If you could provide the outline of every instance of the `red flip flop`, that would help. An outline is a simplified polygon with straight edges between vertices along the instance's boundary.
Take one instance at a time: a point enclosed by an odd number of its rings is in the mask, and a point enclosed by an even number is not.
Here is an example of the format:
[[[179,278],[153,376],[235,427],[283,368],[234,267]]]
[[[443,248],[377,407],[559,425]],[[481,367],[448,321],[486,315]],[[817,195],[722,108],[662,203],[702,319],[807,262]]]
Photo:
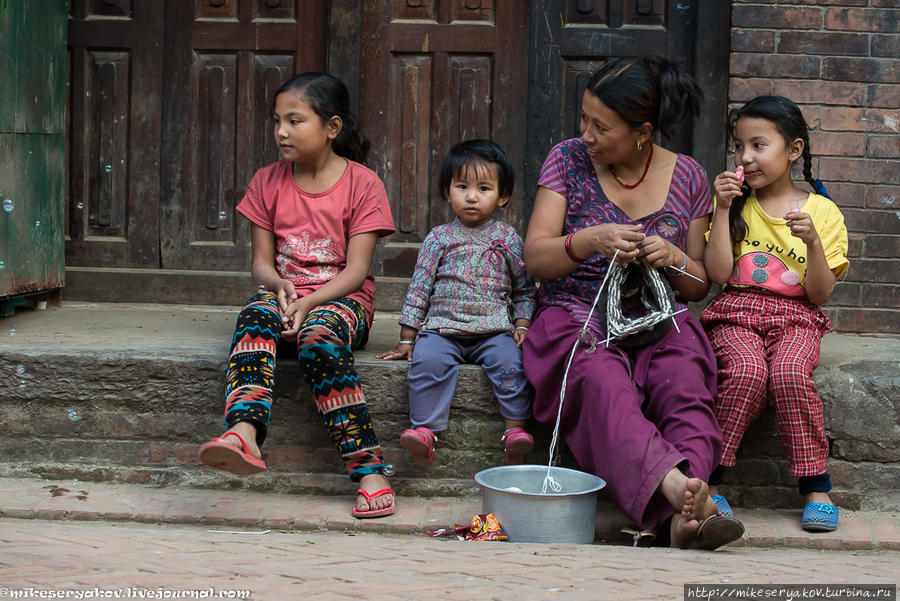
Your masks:
[[[390,505],[381,509],[375,510],[361,510],[356,507],[353,508],[352,515],[357,518],[373,518],[391,515],[395,512],[395,504],[393,501]],[[366,499],[367,503],[371,506],[372,499],[380,497],[386,494],[394,495],[394,491],[390,488],[384,488],[373,493],[369,493],[362,489],[357,490],[357,495],[363,495]]]
[[[240,435],[234,432],[227,432],[221,436],[215,438],[201,446],[199,452],[199,460],[205,465],[243,476],[263,472],[266,468],[266,463],[262,459],[258,459],[249,454],[247,444]],[[241,450],[223,439],[227,436],[236,436],[241,444]]]

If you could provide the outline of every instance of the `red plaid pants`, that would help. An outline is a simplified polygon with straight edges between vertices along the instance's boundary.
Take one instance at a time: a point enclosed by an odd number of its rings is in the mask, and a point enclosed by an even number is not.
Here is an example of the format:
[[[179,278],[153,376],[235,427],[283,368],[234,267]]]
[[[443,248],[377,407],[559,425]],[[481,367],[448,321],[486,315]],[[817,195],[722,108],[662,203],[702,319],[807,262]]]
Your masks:
[[[722,466],[734,466],[737,450],[748,425],[760,414],[767,402],[773,404],[776,414],[776,429],[794,476],[815,476],[825,472],[829,449],[825,434],[823,405],[811,376],[819,363],[821,338],[830,328],[830,322],[821,309],[804,298],[791,298],[757,289],[727,288],[702,312],[701,321],[706,328],[718,362],[719,387],[715,407],[716,415],[723,432]]]

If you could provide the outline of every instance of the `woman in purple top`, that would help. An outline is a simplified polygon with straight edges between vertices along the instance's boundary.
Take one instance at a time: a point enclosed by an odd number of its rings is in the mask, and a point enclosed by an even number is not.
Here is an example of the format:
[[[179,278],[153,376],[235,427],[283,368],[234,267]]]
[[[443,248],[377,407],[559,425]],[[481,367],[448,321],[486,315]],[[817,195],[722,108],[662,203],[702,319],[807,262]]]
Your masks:
[[[696,83],[663,57],[613,59],[594,73],[584,92],[580,122],[581,137],[564,141],[552,149],[543,166],[525,243],[526,269],[541,281],[536,317],[523,346],[524,369],[535,390],[534,417],[552,427],[556,422],[562,383],[570,354],[613,257],[619,263],[642,262],[660,270],[679,300],[702,300],[710,288],[702,260],[711,205],[709,186],[704,169],[691,157],[670,152],[650,140],[657,130],[663,134],[687,112],[697,112],[702,95]],[[662,337],[637,348],[603,344],[607,322],[595,313],[588,326],[598,345],[579,345],[569,368],[559,431],[581,467],[605,479],[610,497],[641,530],[655,529],[675,547],[715,548],[740,537],[744,527],[732,517],[719,514],[705,481],[720,458],[721,432],[712,409],[716,383],[715,357],[701,326],[686,311],[676,315],[677,328],[670,328]]]

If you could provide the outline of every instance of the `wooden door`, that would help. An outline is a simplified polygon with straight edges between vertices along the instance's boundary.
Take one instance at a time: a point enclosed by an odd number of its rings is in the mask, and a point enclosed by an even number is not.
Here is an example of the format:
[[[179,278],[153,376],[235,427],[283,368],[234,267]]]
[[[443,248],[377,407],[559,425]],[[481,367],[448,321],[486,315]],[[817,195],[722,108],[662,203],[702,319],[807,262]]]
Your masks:
[[[672,137],[659,142],[673,151],[691,154],[711,173],[716,173],[724,158],[724,120],[726,111],[730,21],[730,3],[720,0],[531,0],[533,15],[531,34],[528,128],[526,183],[532,197],[543,160],[553,145],[565,139],[579,135],[578,123],[584,89],[594,70],[608,58],[659,54],[677,62],[680,68],[696,77],[706,95],[700,118],[681,122]]]
[[[69,58],[69,124],[68,157],[69,188],[66,225],[66,265],[72,267],[159,268],[159,234],[158,211],[160,143],[160,98],[162,83],[163,4],[154,0],[70,0],[68,34]]]
[[[398,233],[379,247],[373,268],[379,279],[379,307],[394,307],[402,300],[405,284],[412,272],[420,243],[432,227],[454,217],[437,186],[438,172],[445,153],[455,142],[476,137],[492,139],[506,148],[516,169],[517,178],[513,199],[497,216],[522,230],[525,222],[524,197],[521,175],[524,164],[527,35],[528,11],[522,2],[506,0],[367,0],[362,7],[362,34],[359,97],[361,126],[372,142],[369,164],[384,179]]]
[[[69,20],[70,151],[69,155],[70,191],[66,254],[66,298],[104,301],[239,304],[252,292],[249,274],[249,226],[233,209],[242,197],[255,169],[280,158],[273,141],[268,109],[273,91],[295,72],[325,69],[327,0],[71,0]]]
[[[25,302],[22,296],[39,293],[44,296],[64,285],[64,238],[65,126],[66,0],[47,1],[40,4],[19,0],[0,3],[0,146],[0,290],[0,317],[13,313],[15,305]]]
[[[164,77],[162,149],[165,164],[162,168],[160,226],[161,267],[170,270],[249,271],[249,223],[235,211],[256,169],[281,158],[272,135],[269,108],[275,90],[296,72],[324,69],[325,0],[169,0],[166,10],[166,47]]]

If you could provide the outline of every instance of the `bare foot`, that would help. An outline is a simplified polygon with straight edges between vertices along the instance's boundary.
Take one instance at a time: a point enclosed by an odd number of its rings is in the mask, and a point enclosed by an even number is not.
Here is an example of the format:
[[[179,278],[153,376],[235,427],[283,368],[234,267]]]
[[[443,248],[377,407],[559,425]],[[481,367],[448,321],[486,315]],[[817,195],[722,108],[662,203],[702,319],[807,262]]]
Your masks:
[[[689,540],[695,536],[700,523],[697,519],[688,519],[680,514],[674,514],[671,520],[670,533],[670,547],[675,548],[680,548]]]
[[[689,478],[678,469],[673,468],[664,478],[659,489],[673,508],[687,520],[696,520],[700,521],[717,512],[717,507],[714,501],[710,498],[708,485],[698,478]]]
[[[682,510],[682,514],[685,518],[702,520],[717,513],[717,505],[710,497],[708,485],[698,478],[688,478],[684,495],[684,504]]]
[[[361,477],[360,482],[360,488],[371,494],[385,488],[390,488],[389,480],[383,474],[369,474]],[[363,495],[357,495],[357,509],[361,511],[378,510],[390,506],[394,499],[394,494],[385,494],[376,498],[372,498],[371,506]]]
[[[805,495],[805,503],[818,502],[827,504],[834,505],[828,494],[824,492],[813,492]]]
[[[256,441],[256,429],[254,425],[248,422],[239,422],[226,432],[233,432],[239,435],[246,443],[248,454],[258,459],[261,459],[261,452]],[[242,448],[240,441],[236,436],[226,436],[224,434],[220,437],[224,441],[241,450]]]

